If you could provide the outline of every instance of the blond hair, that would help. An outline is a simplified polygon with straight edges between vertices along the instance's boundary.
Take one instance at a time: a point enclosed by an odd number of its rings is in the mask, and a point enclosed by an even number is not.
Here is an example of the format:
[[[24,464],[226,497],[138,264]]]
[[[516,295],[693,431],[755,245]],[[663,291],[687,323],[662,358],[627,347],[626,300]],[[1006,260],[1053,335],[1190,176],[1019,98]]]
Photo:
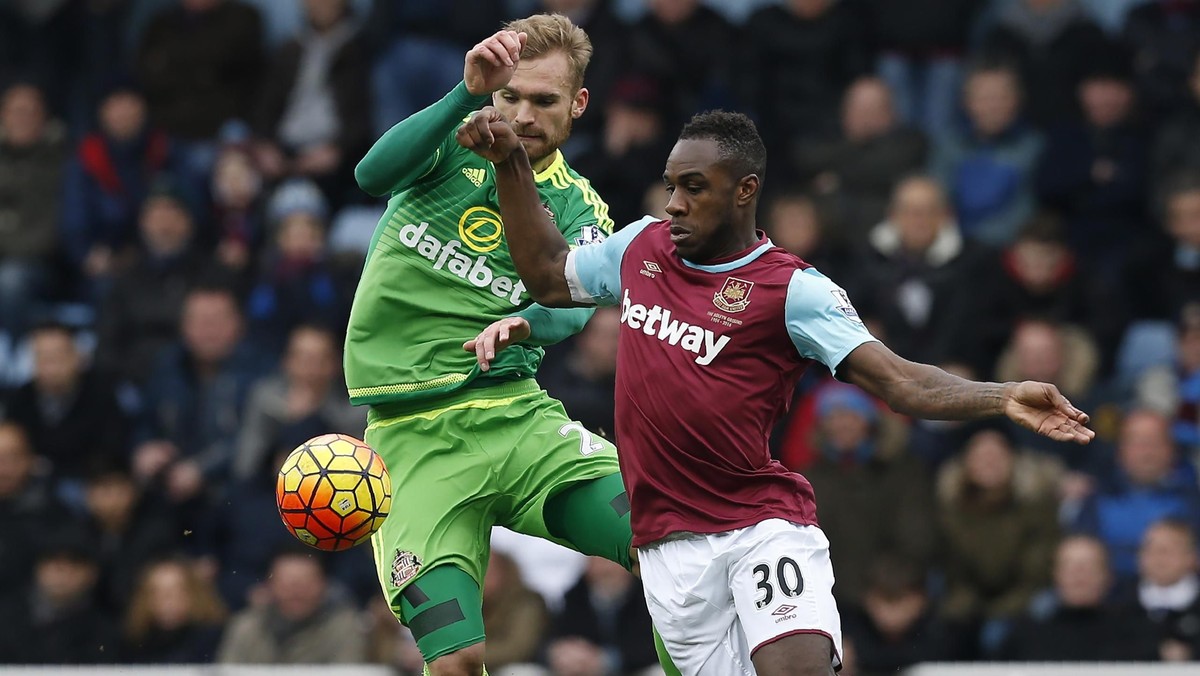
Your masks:
[[[526,44],[520,56],[521,59],[532,59],[560,51],[566,56],[573,74],[573,87],[577,90],[582,87],[585,72],[593,52],[591,41],[583,29],[573,24],[570,19],[561,14],[539,14],[508,22],[503,29],[526,33],[527,39]]]
[[[191,606],[189,620],[194,624],[209,626],[218,625],[226,618],[227,610],[212,584],[203,579],[191,565],[184,561],[176,559],[166,559],[147,565],[142,571],[126,617],[125,633],[127,638],[135,642],[144,639],[154,627],[155,622],[152,604],[153,591],[150,582],[152,576],[158,569],[176,567],[184,574]]]

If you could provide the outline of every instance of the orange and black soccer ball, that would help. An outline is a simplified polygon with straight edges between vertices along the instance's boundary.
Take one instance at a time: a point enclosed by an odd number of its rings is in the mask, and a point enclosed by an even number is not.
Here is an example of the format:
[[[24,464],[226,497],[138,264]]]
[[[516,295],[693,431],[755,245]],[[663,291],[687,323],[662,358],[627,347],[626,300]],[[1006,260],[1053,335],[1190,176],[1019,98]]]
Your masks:
[[[380,456],[362,441],[343,434],[328,434],[313,438],[296,448],[284,461],[277,477],[276,496],[280,515],[287,529],[301,541],[315,548],[327,551],[344,550],[365,542],[380,528],[390,510],[392,497],[390,476]]]

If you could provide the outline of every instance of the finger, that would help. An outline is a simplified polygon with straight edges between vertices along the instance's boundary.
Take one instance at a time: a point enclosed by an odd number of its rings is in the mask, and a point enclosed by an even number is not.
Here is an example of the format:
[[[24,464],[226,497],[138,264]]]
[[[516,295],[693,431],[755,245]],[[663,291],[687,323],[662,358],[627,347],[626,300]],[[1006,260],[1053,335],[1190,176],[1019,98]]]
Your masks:
[[[518,61],[522,47],[517,33],[512,31],[508,31],[500,35],[499,39],[504,46],[510,58],[514,63]]]
[[[478,114],[474,119],[474,125],[478,133],[480,142],[489,146],[494,142],[494,135],[491,129],[487,114]]]
[[[485,345],[484,347],[485,357],[489,362],[495,358],[495,343],[496,334],[492,331],[488,331],[484,340]]]
[[[528,38],[528,34],[524,32],[517,33],[517,37],[519,45],[521,52],[525,48]]]
[[[514,66],[514,64],[505,46],[497,40],[489,40],[483,44],[489,52],[494,55],[496,65]]]
[[[468,54],[469,59],[473,57],[476,62],[485,61],[495,66],[499,67],[503,64],[498,55],[489,48],[486,41],[477,45]]]
[[[476,339],[472,339],[463,343],[463,347],[464,351],[470,352],[474,352],[475,350]]]
[[[500,329],[499,334],[499,339],[498,343],[500,347],[508,346],[509,342],[510,333],[507,327],[505,327]]]
[[[487,332],[486,330],[476,338],[475,350],[477,361],[482,371],[486,371],[490,368],[488,362],[485,356],[485,341]]]

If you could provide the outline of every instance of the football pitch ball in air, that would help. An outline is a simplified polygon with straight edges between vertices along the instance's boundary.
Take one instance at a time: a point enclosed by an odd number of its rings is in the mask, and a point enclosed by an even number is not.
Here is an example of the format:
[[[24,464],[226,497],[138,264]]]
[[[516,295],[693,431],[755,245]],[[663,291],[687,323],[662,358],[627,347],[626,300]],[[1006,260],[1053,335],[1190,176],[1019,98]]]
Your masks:
[[[327,551],[343,550],[365,542],[382,524],[391,507],[391,480],[382,459],[362,441],[343,434],[328,434],[313,438],[296,448],[282,464],[277,478],[276,495],[280,515],[287,529],[301,541],[315,548]]]

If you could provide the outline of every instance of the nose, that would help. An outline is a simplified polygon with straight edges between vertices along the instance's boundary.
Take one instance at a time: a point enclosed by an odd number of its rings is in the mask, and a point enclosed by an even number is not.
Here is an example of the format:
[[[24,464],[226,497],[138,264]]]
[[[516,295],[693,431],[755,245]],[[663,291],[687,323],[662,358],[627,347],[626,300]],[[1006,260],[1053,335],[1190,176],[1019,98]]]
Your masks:
[[[684,194],[682,190],[676,190],[671,193],[665,209],[667,213],[673,217],[684,215],[687,213],[687,206],[684,198]]]
[[[526,126],[534,123],[534,107],[531,102],[524,101],[520,101],[517,107],[514,122],[519,126]]]

